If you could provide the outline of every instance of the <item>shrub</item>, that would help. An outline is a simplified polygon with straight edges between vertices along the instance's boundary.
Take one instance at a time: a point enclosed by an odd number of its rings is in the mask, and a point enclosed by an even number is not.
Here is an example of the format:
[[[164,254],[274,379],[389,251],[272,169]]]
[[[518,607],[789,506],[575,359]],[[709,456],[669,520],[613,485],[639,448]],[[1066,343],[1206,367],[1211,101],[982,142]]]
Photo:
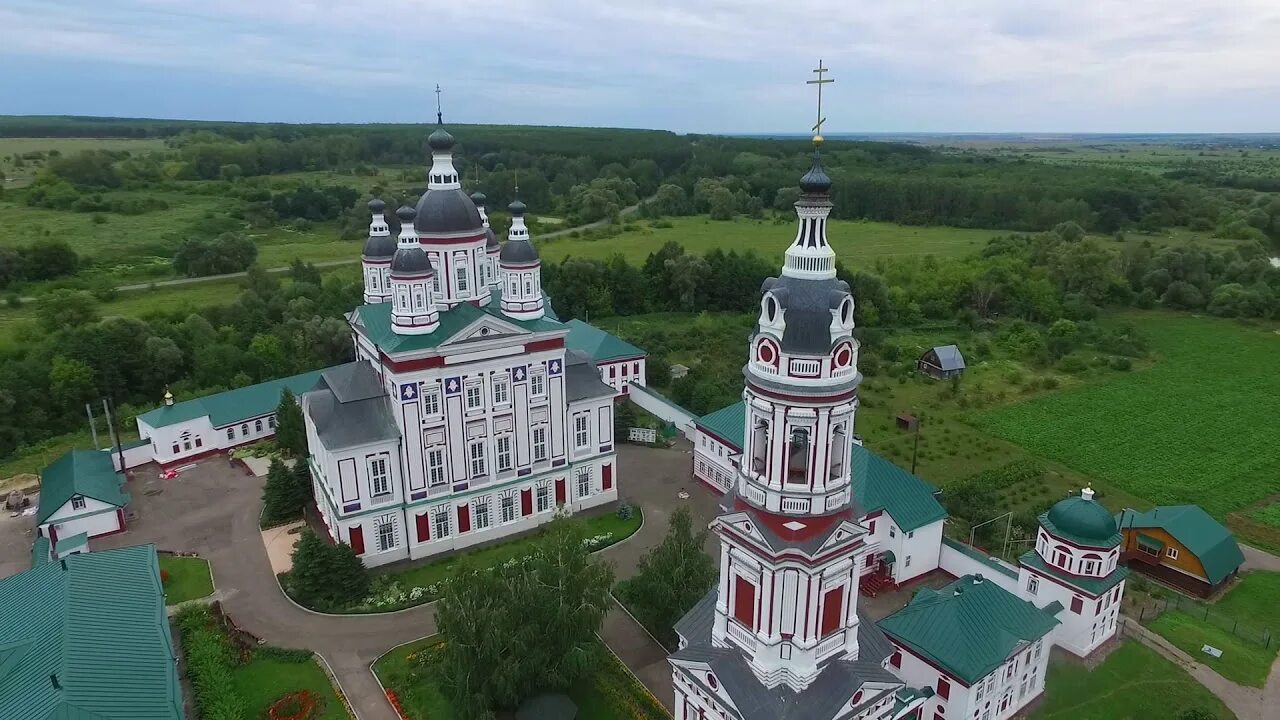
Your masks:
[[[615,514],[619,520],[629,520],[634,514],[634,508],[629,503],[623,502],[618,507]]]
[[[187,673],[192,685],[196,707],[202,720],[248,720],[246,703],[237,693],[232,675],[235,653],[229,639],[214,623],[211,609],[201,605],[185,605],[174,617],[179,628],[186,660]]]

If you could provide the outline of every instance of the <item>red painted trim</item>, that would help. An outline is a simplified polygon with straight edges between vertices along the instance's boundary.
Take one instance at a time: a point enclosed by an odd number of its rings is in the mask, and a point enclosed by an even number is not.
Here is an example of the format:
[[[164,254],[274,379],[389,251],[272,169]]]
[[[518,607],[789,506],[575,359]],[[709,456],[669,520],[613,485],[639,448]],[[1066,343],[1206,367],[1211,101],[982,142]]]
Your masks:
[[[201,460],[214,455],[225,455],[227,450],[237,447],[242,444],[247,444],[267,437],[274,433],[264,433],[264,435],[254,439],[223,448],[207,450],[164,463],[158,463],[162,470],[166,470],[178,466],[188,464],[195,461]]]
[[[961,686],[967,689],[971,687],[952,673],[940,667],[930,660],[920,655],[913,651],[905,645],[894,642],[893,644],[898,652],[906,652],[936,670],[940,675],[950,679]],[[886,629],[886,634],[889,634]]]
[[[393,371],[399,373],[410,372],[434,368],[443,367],[445,363],[443,356],[435,356],[410,360],[395,361],[386,352],[379,349],[379,353],[382,364]]]
[[[457,510],[459,534],[469,532],[471,528],[470,515],[470,507],[468,502],[457,506]]]
[[[557,505],[564,505],[566,502],[566,480],[563,478],[556,478],[554,485],[555,501]]]
[[[390,265],[390,259],[370,259],[366,256],[362,256],[362,263],[370,265]]]
[[[449,246],[469,244],[477,242],[483,242],[487,240],[486,236],[482,231],[480,234],[447,238],[435,236],[419,235],[419,242],[424,248],[442,246]]]
[[[521,513],[522,517],[531,515],[533,512],[533,492],[532,488],[524,488],[520,490],[521,504]]]
[[[363,555],[365,552],[365,548],[363,534],[363,530],[360,525],[356,525],[349,528],[349,544],[356,555]]]
[[[424,542],[430,540],[430,521],[427,512],[420,514],[415,514],[415,525],[418,542]]]
[[[533,341],[524,345],[525,352],[530,353],[547,350],[564,348],[564,338],[554,338],[552,339]]]
[[[604,464],[602,467],[602,489],[606,491],[612,489],[613,485],[612,468],[612,464]]]
[[[601,361],[597,364],[602,365],[609,365],[632,362],[639,360],[645,360],[648,355],[637,355],[633,356],[629,356]]]
[[[1077,550],[1092,552],[1103,552],[1108,553],[1120,547],[1118,544],[1115,548],[1103,548],[1095,546],[1089,546],[1079,545],[1068,540],[1059,537],[1049,532],[1046,528],[1041,527],[1039,531],[1044,533],[1050,540],[1069,546]]]
[[[857,396],[857,389],[834,395],[816,395],[806,396],[792,395],[763,389],[747,380],[746,387],[754,393],[762,396],[805,404],[825,404],[847,400]]]
[[[772,561],[793,560],[807,567],[815,567],[826,563],[833,558],[850,552],[864,544],[861,540],[851,545],[839,548],[819,557],[812,559],[787,549],[777,553],[762,547],[750,539],[738,533],[727,524],[720,524],[719,531],[738,540],[740,544],[757,550],[758,557],[766,558]]]
[[[1083,595],[1092,599],[1096,599],[1102,596],[1094,594],[1087,591],[1068,584],[1061,579],[1045,573],[1025,564],[1021,564],[1021,568],[1025,569],[1030,573],[1049,580],[1064,588]],[[1104,592],[1110,593],[1113,588],[1109,588]]]
[[[733,449],[740,453],[744,450],[716,433],[706,429],[705,427],[699,424],[697,425],[698,431],[711,437],[721,444]]]

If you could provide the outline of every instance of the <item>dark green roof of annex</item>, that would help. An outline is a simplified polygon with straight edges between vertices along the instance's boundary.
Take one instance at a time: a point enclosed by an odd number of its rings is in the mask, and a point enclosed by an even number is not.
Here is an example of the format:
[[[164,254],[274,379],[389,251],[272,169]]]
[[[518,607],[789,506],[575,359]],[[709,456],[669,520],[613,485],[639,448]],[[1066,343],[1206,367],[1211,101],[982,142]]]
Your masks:
[[[935,496],[937,489],[927,482],[862,446],[854,444],[852,448],[851,478],[854,502],[863,515],[881,510],[888,513],[904,532],[912,531],[946,517],[946,512]],[[696,419],[695,424],[731,443],[740,452],[744,444],[745,426],[745,401],[741,401]]]
[[[159,428],[206,416],[216,429],[273,413],[278,406],[282,392],[287,387],[295,396],[312,389],[323,370],[318,370],[175,403],[171,406],[162,406],[137,417],[152,428]]]
[[[23,620],[0,625],[0,718],[31,720],[184,720],[183,705],[156,555],[152,544],[69,556],[61,562],[49,562],[0,581],[0,616]]]
[[[1126,508],[1115,518],[1121,530],[1128,528],[1159,528],[1164,530],[1199,558],[1210,584],[1215,585],[1239,568],[1245,560],[1238,544],[1230,531],[1197,505],[1160,506],[1145,513]]]
[[[42,470],[37,524],[43,523],[56,511],[77,495],[94,499],[118,507],[124,507],[130,500],[129,495],[123,491],[124,477],[115,471],[111,455],[107,452],[95,450],[71,450]]]
[[[564,324],[569,328],[569,334],[566,338],[566,344],[573,349],[581,350],[597,363],[628,358],[644,357],[648,354],[643,350],[603,330],[576,319],[573,319]]]
[[[377,347],[389,353],[397,353],[430,350],[440,346],[479,319],[489,316],[531,332],[564,331],[565,325],[555,320],[544,318],[532,320],[517,320],[504,315],[499,307],[493,304],[483,307],[463,303],[440,313],[439,326],[433,332],[416,335],[396,334],[391,325],[391,303],[376,303],[363,305],[355,309],[355,319],[364,329],[369,339]]]
[[[1045,513],[1038,517],[1040,522],[1050,534],[1086,547],[1107,548],[1117,547],[1121,539],[1114,517],[1102,505],[1094,500],[1077,496],[1067,498],[1056,503]]]
[[[1048,634],[1059,623],[1054,617],[981,576],[967,575],[937,590],[921,589],[905,607],[880,621],[878,626],[893,638],[970,686],[984,678],[1007,661],[1011,655]]]

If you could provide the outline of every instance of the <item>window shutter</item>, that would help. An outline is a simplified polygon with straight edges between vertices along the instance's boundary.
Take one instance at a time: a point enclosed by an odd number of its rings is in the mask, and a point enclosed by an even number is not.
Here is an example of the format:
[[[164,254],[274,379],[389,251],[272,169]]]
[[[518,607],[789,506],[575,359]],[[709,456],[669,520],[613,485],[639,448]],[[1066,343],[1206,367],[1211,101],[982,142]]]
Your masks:
[[[566,482],[564,478],[560,478],[555,481],[555,501],[557,505],[563,505],[566,501]]]
[[[902,661],[902,655],[900,650],[894,652],[890,659],[890,663],[892,667],[900,669]]]
[[[349,543],[356,555],[363,555],[365,552],[365,548],[363,534],[363,530],[361,526],[357,525],[349,528]]]
[[[527,516],[533,514],[533,491],[529,487],[521,490],[520,494],[521,498],[521,516]]]
[[[428,513],[423,513],[415,515],[415,521],[417,537],[419,542],[424,542],[430,540],[430,525]]]
[[[734,616],[738,621],[751,630],[755,631],[755,586],[744,578],[737,576],[735,584],[735,599]]]
[[[940,676],[937,683],[937,694],[944,699],[949,699],[950,685],[948,681],[943,677]]]
[[[459,534],[468,532],[470,529],[470,508],[468,504],[462,504],[457,507],[458,525]]]
[[[841,628],[841,611],[843,588],[835,588],[826,592],[823,597],[823,607],[821,619],[820,637],[825,637]]]
[[[613,485],[612,474],[612,464],[604,464],[602,472],[602,484],[603,490],[607,490],[611,489]]]

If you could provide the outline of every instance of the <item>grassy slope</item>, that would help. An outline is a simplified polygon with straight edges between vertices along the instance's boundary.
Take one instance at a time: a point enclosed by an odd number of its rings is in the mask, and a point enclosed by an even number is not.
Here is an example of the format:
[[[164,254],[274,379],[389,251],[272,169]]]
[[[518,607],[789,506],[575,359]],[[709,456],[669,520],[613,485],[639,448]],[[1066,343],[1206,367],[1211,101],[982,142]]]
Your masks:
[[[1275,439],[1280,432],[1280,375],[1267,371],[1280,351],[1280,335],[1220,320],[1167,313],[1132,313],[1123,317],[1136,322],[1161,358],[1152,369],[979,414],[975,420],[980,427],[1093,477],[1162,504],[1198,503],[1219,517],[1280,491],[1280,456],[1275,453]]]
[[[169,573],[169,579],[164,586],[167,605],[173,605],[208,596],[213,592],[213,583],[208,560],[196,557],[179,557],[167,555],[159,555],[159,565],[162,571]]]
[[[314,716],[316,720],[351,720],[349,715],[337,697],[331,682],[316,660],[299,663],[259,656],[248,663],[236,667],[233,672],[233,680],[238,693],[245,701],[249,709],[249,718],[266,718],[269,706],[284,694],[300,690],[309,690],[323,699],[321,711]]]
[[[1235,715],[1205,688],[1179,667],[1134,641],[1127,641],[1091,672],[1075,662],[1051,661],[1043,704],[1030,716],[1034,720],[1145,720],[1149,718],[1173,718],[1184,708],[1198,707],[1213,711],[1220,720],[1234,720]]]

